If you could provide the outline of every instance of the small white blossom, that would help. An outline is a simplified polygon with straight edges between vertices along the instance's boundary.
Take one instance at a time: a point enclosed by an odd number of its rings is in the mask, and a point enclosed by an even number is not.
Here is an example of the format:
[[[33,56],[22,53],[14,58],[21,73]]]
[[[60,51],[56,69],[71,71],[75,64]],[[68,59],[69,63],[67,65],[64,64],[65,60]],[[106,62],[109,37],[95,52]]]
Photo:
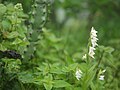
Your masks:
[[[75,74],[78,81],[82,76],[82,71],[80,69],[75,71],[77,72]]]
[[[92,47],[94,47],[98,45],[97,42],[98,38],[97,37],[97,32],[94,28],[93,26],[91,29],[91,34],[90,38],[91,36],[91,41]]]
[[[104,75],[100,75],[99,80],[104,80]]]
[[[105,69],[101,72],[104,73],[106,72],[106,69]]]
[[[95,38],[93,39],[91,39],[92,47],[98,46],[97,41],[99,39]]]
[[[97,41],[98,40],[97,36],[97,32],[92,26],[91,31],[90,35],[92,36],[90,36],[91,42],[91,46],[89,48],[89,56],[93,58],[94,58],[95,53],[94,52],[95,49],[96,51],[95,47],[98,46]]]
[[[93,58],[94,58],[95,53],[94,52],[95,48],[90,46],[89,51],[89,56]]]
[[[86,53],[82,58],[82,59],[86,59],[87,57]]]
[[[100,69],[100,72],[99,75],[100,73],[99,80],[104,80],[104,76],[105,78],[104,74],[106,71],[106,69],[105,69],[101,71]]]
[[[92,26],[91,31],[92,36],[95,36],[96,38],[97,34],[96,35],[97,32],[94,28],[94,26],[93,28]]]

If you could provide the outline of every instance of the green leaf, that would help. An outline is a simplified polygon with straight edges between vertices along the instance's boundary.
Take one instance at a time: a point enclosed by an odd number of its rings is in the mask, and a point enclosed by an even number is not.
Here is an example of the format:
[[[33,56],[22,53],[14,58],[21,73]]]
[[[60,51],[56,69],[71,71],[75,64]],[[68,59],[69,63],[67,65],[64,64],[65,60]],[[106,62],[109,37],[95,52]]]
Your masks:
[[[44,86],[46,90],[51,90],[53,86],[51,83],[46,83],[48,84],[44,83]]]
[[[114,50],[115,49],[111,47],[107,47],[103,50],[105,50],[105,52],[112,53]]]
[[[32,73],[28,71],[23,71],[25,72],[22,72],[18,74],[18,78],[21,82],[26,83],[34,83],[34,78]]]
[[[77,68],[78,64],[76,63],[72,63],[74,64],[70,64],[68,68],[71,70],[75,70]]]
[[[63,72],[68,72],[73,71],[77,68],[78,64],[76,63],[72,63],[74,64],[70,64],[67,68],[65,65],[62,69]]]
[[[92,80],[93,80],[96,73],[96,69],[95,71],[94,69],[96,65],[97,64],[93,65],[94,66],[90,67],[90,70],[89,68],[85,74],[85,75],[83,79],[83,85],[82,83],[83,88],[88,88],[89,86],[92,82]]]
[[[53,86],[53,81],[52,80],[53,78],[51,74],[50,73],[47,77],[46,75],[43,81],[44,83],[43,84],[46,90],[51,90]]]
[[[54,43],[61,41],[61,39],[56,37],[54,34],[50,34],[48,37],[49,40]]]
[[[94,83],[92,81],[90,85],[90,86],[92,90],[97,90],[94,88],[96,88]]]
[[[64,87],[68,87],[71,86],[69,83],[63,80],[54,80],[54,82],[53,87],[58,88]]]
[[[70,72],[70,69],[67,67],[65,65],[62,69],[63,72]]]
[[[18,59],[9,59],[6,58],[2,59],[3,63],[4,61],[6,65],[5,69],[6,73],[15,73],[19,72],[21,63],[22,62]]]
[[[18,44],[22,42],[22,40],[18,38],[16,38],[14,42],[11,44],[15,45]]]
[[[2,4],[0,4],[0,16],[4,14],[5,13],[7,9],[6,6],[5,6]]]
[[[100,46],[98,47],[101,52],[103,52],[103,51],[108,53],[112,53],[114,50],[114,48],[110,47]]]
[[[60,69],[62,68],[56,67],[51,67],[50,72],[52,73],[59,74],[63,74],[62,70]]]
[[[10,33],[9,33],[7,37],[8,38],[14,38],[19,36],[19,33],[15,31],[14,31]]]
[[[9,21],[8,20],[4,20],[3,22],[2,20],[2,25],[4,29],[8,29],[11,28],[11,25]]]
[[[7,50],[7,49],[4,45],[0,44],[0,50],[3,51]]]

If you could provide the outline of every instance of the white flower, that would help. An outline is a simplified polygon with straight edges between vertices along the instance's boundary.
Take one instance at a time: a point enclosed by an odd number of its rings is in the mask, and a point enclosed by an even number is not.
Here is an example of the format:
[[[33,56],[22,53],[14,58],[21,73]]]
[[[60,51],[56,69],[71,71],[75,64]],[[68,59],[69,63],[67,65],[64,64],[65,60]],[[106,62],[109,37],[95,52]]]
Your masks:
[[[90,35],[92,36],[90,36],[91,42],[91,46],[89,48],[89,56],[93,58],[94,58],[95,53],[94,52],[95,49],[96,51],[95,47],[98,46],[97,41],[98,40],[97,36],[97,32],[92,26],[91,31]]]
[[[105,69],[101,71],[100,69],[100,73],[99,80],[104,80],[104,76],[105,78],[104,74],[106,71],[106,69]]]
[[[104,75],[100,75],[99,80],[104,80]]]
[[[95,53],[94,52],[95,48],[90,46],[89,51],[89,56],[93,58],[94,58]]]
[[[106,69],[105,69],[101,72],[104,73],[106,72]]]
[[[94,28],[94,26],[93,28],[92,26],[91,31],[92,36],[95,36],[96,38],[97,34],[96,35],[97,32]]]
[[[98,38],[97,37],[97,32],[94,28],[93,26],[91,29],[91,34],[90,38],[91,36],[91,41],[92,47],[94,47],[98,45],[97,42]]]
[[[97,41],[99,39],[95,38],[90,40],[92,41],[91,42],[93,47],[98,46]]]
[[[80,69],[75,71],[77,72],[75,74],[78,81],[82,76],[82,71]]]
[[[82,59],[86,59],[87,57],[86,53],[82,58]]]

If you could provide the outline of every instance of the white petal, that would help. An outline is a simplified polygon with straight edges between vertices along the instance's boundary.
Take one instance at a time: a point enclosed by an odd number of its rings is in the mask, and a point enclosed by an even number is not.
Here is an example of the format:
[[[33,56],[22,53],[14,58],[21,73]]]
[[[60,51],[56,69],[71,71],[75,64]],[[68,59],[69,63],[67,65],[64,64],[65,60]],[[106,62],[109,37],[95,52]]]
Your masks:
[[[104,80],[104,75],[100,75],[99,80]]]
[[[104,73],[106,72],[106,69],[105,69],[101,72]]]
[[[90,47],[89,50],[89,56],[93,58],[94,58],[94,54],[96,54],[94,52],[95,48],[94,47]]]
[[[93,26],[91,29],[91,33],[97,33],[97,32],[94,28]]]
[[[86,59],[87,57],[86,53],[82,58],[82,59]]]
[[[82,71],[81,70],[77,70],[75,74],[78,81],[82,76]]]

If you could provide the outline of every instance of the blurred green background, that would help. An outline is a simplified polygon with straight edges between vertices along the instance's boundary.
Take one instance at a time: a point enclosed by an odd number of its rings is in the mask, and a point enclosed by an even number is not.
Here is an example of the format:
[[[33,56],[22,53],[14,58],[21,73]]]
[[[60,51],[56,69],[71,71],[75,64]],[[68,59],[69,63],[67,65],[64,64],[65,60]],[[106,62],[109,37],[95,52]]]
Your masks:
[[[70,44],[71,46],[72,51],[74,51],[76,46],[78,47],[78,46],[82,47],[83,46],[87,43],[87,38],[90,36],[87,36],[92,26],[100,33],[98,33],[100,40],[99,38],[99,43],[106,46],[109,45],[117,49],[119,49],[120,39],[120,35],[119,31],[120,27],[120,17],[119,19],[120,13],[120,0],[49,0],[52,4],[50,7],[50,12],[48,22],[47,21],[46,27],[50,28],[52,30],[59,36],[61,36],[65,38],[65,41],[67,45]],[[31,5],[32,5],[34,0],[0,0],[0,2],[7,4],[9,2],[11,2],[15,4],[19,2],[22,3],[24,10],[25,13],[28,13],[31,9]],[[77,47],[76,50],[78,49]],[[73,45],[73,49],[72,47]]]
[[[55,33],[61,36],[64,36],[66,40],[65,41],[68,46],[70,45],[69,50],[70,48],[70,52],[75,51],[79,49],[83,46],[86,46],[88,37],[89,34],[88,34],[92,26],[98,31],[99,43],[99,44],[107,46],[111,46],[115,48],[117,49],[115,50],[120,50],[120,35],[119,31],[120,27],[120,5],[120,0],[54,0],[54,2],[52,6],[51,7],[52,9],[50,17],[50,23],[47,24],[47,28],[48,27],[55,31]],[[78,48],[75,48],[76,47]]]

